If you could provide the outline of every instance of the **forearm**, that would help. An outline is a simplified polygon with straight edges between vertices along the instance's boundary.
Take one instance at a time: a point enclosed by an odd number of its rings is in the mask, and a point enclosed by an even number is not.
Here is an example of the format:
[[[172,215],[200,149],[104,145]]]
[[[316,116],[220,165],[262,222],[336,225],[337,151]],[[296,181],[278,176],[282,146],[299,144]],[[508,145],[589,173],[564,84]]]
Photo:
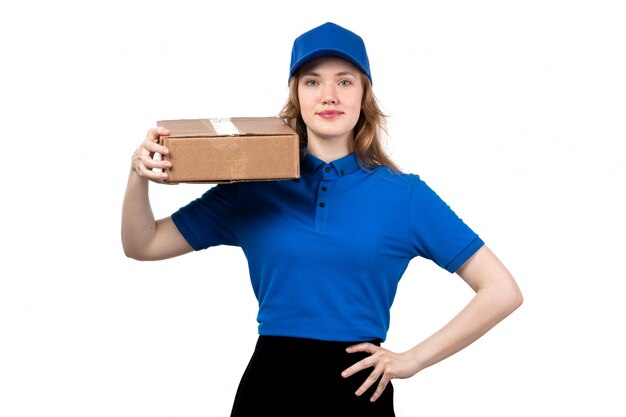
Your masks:
[[[478,339],[516,309],[521,303],[521,295],[515,286],[509,288],[504,286],[495,288],[486,288],[479,291],[465,308],[440,330],[410,350],[417,364],[418,371],[424,369],[445,359],[466,347]]]
[[[145,178],[138,175],[135,170],[131,169],[129,176],[123,203],[122,216],[122,225],[121,229],[124,252],[130,257],[136,257],[140,250],[146,247],[153,240],[156,230],[156,224],[149,198],[149,181]]]

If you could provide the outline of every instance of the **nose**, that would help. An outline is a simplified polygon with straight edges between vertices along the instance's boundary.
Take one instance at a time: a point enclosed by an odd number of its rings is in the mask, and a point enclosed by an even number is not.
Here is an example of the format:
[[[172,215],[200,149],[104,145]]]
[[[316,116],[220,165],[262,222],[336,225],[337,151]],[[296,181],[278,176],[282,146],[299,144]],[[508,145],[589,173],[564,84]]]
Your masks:
[[[332,104],[332,105],[337,104],[338,99],[333,85],[327,85],[324,89],[322,95],[322,101],[325,105]]]

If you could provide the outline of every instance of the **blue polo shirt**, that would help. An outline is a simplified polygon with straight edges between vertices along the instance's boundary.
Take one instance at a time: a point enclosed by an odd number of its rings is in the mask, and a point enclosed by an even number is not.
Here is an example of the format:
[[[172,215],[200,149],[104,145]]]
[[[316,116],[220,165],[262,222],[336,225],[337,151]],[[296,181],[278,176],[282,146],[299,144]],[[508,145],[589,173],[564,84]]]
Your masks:
[[[199,250],[218,245],[240,246],[247,258],[252,286],[259,304],[257,320],[259,334],[298,337],[337,341],[385,340],[390,320],[390,310],[399,281],[411,260],[417,256],[429,259],[450,272],[454,272],[483,245],[482,241],[418,175],[395,172],[386,167],[362,169],[353,154],[327,164],[309,153],[302,160],[300,178],[295,180],[248,182],[215,185],[199,198],[174,213],[172,217],[178,229],[193,248]]]

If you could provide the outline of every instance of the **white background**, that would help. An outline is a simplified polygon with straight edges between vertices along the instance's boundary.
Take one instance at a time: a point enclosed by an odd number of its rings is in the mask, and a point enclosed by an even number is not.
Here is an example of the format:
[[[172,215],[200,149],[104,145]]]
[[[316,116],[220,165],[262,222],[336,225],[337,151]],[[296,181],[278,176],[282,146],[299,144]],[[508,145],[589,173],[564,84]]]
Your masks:
[[[389,117],[389,151],[405,170],[420,174],[491,247],[517,278],[526,300],[520,309],[469,348],[407,380],[395,380],[397,416],[625,416],[624,275],[626,94],[626,27],[619,1],[488,1],[394,2],[213,2],[27,2],[0,6],[2,172],[0,302],[0,415],[4,417],[85,416],[147,417],[226,416],[256,338],[256,304],[248,281],[246,261],[238,248],[219,247],[167,261],[144,263],[125,258],[120,241],[120,213],[131,154],[157,119],[276,115],[284,102],[291,45],[297,34],[331,20],[362,35],[369,50],[376,94]],[[460,279],[419,258],[411,263],[400,285],[386,347],[406,350],[439,328],[468,302],[473,293]],[[155,216],[164,217],[204,191],[205,185],[151,186]]]

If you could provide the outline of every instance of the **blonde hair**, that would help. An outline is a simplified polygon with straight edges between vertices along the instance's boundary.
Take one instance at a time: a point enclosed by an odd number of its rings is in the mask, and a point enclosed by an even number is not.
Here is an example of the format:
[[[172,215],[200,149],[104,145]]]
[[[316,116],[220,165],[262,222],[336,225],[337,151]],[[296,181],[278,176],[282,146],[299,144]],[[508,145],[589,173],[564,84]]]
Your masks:
[[[361,79],[364,91],[361,106],[360,116],[354,128],[352,148],[361,167],[371,166],[372,167],[385,166],[397,172],[401,172],[400,168],[387,154],[382,143],[383,135],[387,136],[386,123],[387,115],[382,112],[373,91],[370,80],[365,74],[361,73]],[[298,96],[298,88],[299,74],[295,74],[289,81],[289,93],[287,101],[279,114],[293,130],[299,134],[301,148],[304,156],[308,141],[306,125],[302,117]]]

